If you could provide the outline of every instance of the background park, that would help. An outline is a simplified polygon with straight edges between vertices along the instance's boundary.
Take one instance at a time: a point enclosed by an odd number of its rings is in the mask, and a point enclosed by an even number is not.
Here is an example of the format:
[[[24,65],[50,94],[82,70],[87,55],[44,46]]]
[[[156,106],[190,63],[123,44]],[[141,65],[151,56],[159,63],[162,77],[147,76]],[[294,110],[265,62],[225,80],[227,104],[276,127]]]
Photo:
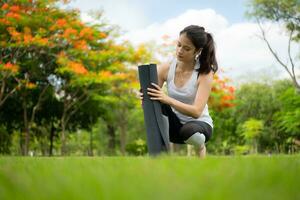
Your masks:
[[[228,0],[227,4],[214,1],[210,4],[187,0],[176,5],[175,1],[168,0],[160,5],[158,1],[145,1],[144,6],[153,9],[145,12],[136,0],[113,1],[21,0],[1,0],[0,6],[0,199],[192,199],[300,199],[299,187],[300,157],[300,0]],[[170,153],[153,158],[148,156],[143,112],[138,95],[139,85],[137,66],[144,63],[162,63],[174,56],[176,38],[183,27],[190,24],[202,25],[216,37],[217,56],[221,69],[216,75],[208,105],[214,122],[214,134],[207,146],[208,157],[203,160],[196,158],[194,149],[190,146],[173,144]],[[174,3],[174,15],[163,16],[154,23],[144,16],[162,12],[154,5],[163,7],[165,3],[170,10]],[[244,17],[243,21],[230,15],[233,8]]]

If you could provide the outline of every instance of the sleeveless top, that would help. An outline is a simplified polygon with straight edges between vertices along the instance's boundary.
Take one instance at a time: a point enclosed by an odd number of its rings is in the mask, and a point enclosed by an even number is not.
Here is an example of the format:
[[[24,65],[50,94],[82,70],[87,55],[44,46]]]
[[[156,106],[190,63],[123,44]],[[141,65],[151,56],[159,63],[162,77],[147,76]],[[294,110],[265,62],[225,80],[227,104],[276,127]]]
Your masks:
[[[197,81],[198,71],[197,73],[196,69],[200,68],[200,64],[198,60],[196,63],[194,69],[191,76],[182,87],[178,87],[176,86],[174,81],[177,63],[177,59],[174,59],[170,66],[167,78],[167,87],[168,95],[173,98],[184,103],[192,105],[194,102],[198,88]],[[208,107],[208,105],[206,104],[200,117],[198,118],[194,118],[181,113],[175,109],[176,108],[171,107],[173,111],[177,116],[183,124],[184,124],[189,121],[202,121],[208,123],[212,128],[213,126],[213,121],[209,114]]]

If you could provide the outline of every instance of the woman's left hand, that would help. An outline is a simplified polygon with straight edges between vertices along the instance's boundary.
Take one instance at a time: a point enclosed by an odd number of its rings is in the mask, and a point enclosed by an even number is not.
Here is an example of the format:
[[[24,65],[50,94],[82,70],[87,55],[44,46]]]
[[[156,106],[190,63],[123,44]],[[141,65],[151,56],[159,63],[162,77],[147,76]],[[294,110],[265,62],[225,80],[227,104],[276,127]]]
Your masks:
[[[150,97],[151,100],[157,100],[161,102],[162,103],[166,104],[170,104],[170,97],[164,93],[160,87],[156,84],[154,83],[150,83],[156,88],[147,88],[148,92],[147,93]]]

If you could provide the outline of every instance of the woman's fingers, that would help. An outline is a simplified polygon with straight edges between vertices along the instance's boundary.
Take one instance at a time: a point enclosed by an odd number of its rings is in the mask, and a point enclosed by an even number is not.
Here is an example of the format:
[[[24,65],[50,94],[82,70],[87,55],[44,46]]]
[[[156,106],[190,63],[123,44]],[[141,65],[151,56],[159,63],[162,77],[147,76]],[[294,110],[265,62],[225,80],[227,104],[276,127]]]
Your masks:
[[[160,100],[160,98],[152,97],[149,98],[152,100]]]
[[[160,94],[158,93],[151,92],[147,92],[147,94],[151,96],[156,97],[160,96]]]
[[[147,94],[149,95],[151,100],[161,100],[162,98],[162,93],[161,89],[157,84],[153,83],[150,84],[154,86],[154,88],[147,88]]]
[[[148,91],[155,92],[160,92],[156,89],[150,88],[147,88]]]
[[[143,94],[140,89],[139,96],[140,100],[143,100]]]
[[[153,83],[150,84],[153,85],[156,89],[160,90],[161,89],[157,84]]]

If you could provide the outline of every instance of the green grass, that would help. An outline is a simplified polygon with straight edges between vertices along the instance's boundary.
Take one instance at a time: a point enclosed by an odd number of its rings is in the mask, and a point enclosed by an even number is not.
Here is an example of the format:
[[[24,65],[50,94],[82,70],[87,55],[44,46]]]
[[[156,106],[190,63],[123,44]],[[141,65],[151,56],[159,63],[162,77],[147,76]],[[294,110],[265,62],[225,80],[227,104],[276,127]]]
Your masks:
[[[185,199],[215,199],[219,200],[228,199],[289,199],[300,199],[300,155],[286,156],[288,155],[266,156],[255,156],[233,157],[209,156],[204,160],[188,157],[169,157],[165,156],[156,158],[142,157],[60,157],[53,158],[41,157],[0,157],[0,200],[13,199],[36,199],[40,200],[45,199],[53,200],[62,199],[87,199],[91,200],[98,199],[136,199],[140,200],[149,199],[153,200],[162,199],[180,200]]]

